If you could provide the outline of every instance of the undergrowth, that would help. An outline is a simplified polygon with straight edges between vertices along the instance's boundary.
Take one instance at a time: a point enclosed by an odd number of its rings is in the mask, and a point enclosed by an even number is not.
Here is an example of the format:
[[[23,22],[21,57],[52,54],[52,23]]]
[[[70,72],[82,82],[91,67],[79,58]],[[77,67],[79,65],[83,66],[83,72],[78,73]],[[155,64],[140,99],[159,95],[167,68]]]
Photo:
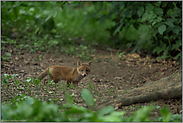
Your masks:
[[[168,122],[182,122],[182,115],[178,114],[172,115],[169,110],[166,106],[162,108],[159,106],[153,106],[152,104],[149,106],[142,106],[129,117],[124,116],[125,111],[116,111],[112,106],[104,107],[101,109],[94,109],[96,99],[94,98],[89,90],[96,88],[94,85],[89,85],[88,89],[85,88],[81,90],[81,96],[87,105],[88,108],[82,106],[78,106],[74,101],[74,97],[67,91],[67,87],[63,85],[60,89],[64,89],[66,91],[65,95],[66,95],[66,103],[59,105],[55,104],[55,101],[63,102],[59,98],[51,99],[44,97],[44,102],[42,96],[36,95],[33,97],[28,96],[25,94],[19,94],[3,103],[2,101],[1,110],[1,121],[4,122],[16,121],[17,122],[23,121],[34,122],[41,122],[45,121],[48,122],[52,121],[61,122],[148,122],[152,121],[161,122],[161,121]],[[21,81],[17,80],[18,74],[8,75],[4,73],[1,80],[3,85],[1,90],[6,90],[8,87],[11,91],[10,83],[8,82],[13,81],[17,86],[17,90],[24,91],[26,86],[29,87],[26,91],[30,92],[29,95],[33,92],[29,89],[36,86],[40,89],[42,88],[45,92],[53,95],[57,94],[56,92],[49,90],[48,86],[56,87],[55,83],[48,81],[46,88],[41,84],[39,79],[35,79],[28,77],[23,86]],[[154,109],[159,109],[161,116],[150,120],[149,116]],[[74,88],[72,84],[69,88]],[[109,89],[109,93],[113,88]]]
[[[176,122],[181,122],[182,120],[182,115],[177,114],[175,115],[171,115],[171,114],[166,106],[165,107],[160,109],[161,116],[154,119],[155,120],[150,120],[149,117],[151,111],[155,108],[153,105],[147,106],[145,106],[141,108],[128,117],[123,116],[125,113],[125,111],[115,111],[113,107],[109,106],[101,109],[95,112],[88,108],[87,108],[74,104],[73,105],[74,101],[72,97],[69,93],[66,93],[66,97],[67,103],[60,106],[57,105],[52,102],[53,100],[50,102],[46,102],[42,101],[39,99],[34,98],[24,95],[21,94],[17,96],[8,103],[6,104],[3,103],[1,106],[1,121],[4,122],[14,121],[18,122],[19,121],[40,122],[46,121],[48,122],[52,121],[61,122],[148,122],[152,121],[161,122],[159,121],[167,122],[171,121]],[[94,106],[94,100],[92,94],[87,89],[83,89],[81,93],[83,99],[89,107],[90,106]]]

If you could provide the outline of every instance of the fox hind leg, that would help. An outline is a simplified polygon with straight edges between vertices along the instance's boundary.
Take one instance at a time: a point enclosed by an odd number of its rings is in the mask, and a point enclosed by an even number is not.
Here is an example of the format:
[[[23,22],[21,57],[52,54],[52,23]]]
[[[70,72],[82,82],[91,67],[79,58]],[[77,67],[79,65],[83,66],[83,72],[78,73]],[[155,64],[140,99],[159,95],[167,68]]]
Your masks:
[[[50,74],[49,73],[49,78],[51,82],[53,79],[54,83],[58,83],[59,79],[58,79],[54,77]]]
[[[50,73],[49,75],[49,80],[52,81],[53,79],[53,77]]]

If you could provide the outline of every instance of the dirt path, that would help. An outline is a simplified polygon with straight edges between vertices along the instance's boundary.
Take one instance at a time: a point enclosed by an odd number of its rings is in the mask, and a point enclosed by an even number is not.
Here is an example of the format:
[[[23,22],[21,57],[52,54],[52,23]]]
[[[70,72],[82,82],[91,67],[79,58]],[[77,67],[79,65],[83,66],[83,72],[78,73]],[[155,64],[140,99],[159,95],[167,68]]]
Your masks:
[[[24,50],[18,50],[9,46],[1,53],[10,52],[12,55],[9,62],[1,61],[1,75],[6,74],[10,75],[15,74],[19,74],[19,76],[15,79],[22,80],[20,83],[16,83],[13,79],[7,84],[1,83],[1,99],[3,103],[9,100],[14,98],[17,94],[26,94],[27,96],[36,97],[41,99],[47,101],[54,99],[60,99],[54,101],[59,105],[65,103],[65,92],[68,91],[74,98],[75,103],[79,105],[86,106],[84,102],[81,97],[81,92],[82,88],[88,88],[92,93],[95,99],[95,109],[101,108],[106,104],[100,105],[104,100],[108,99],[109,101],[114,99],[117,95],[124,95],[132,89],[141,87],[149,81],[155,81],[168,76],[172,74],[179,68],[180,68],[180,64],[178,64],[174,61],[162,61],[164,60],[159,61],[154,59],[147,56],[143,58],[138,54],[126,54],[123,56],[124,60],[121,60],[116,53],[109,52],[101,50],[98,50],[93,54],[91,70],[90,74],[88,76],[81,80],[78,87],[73,89],[67,89],[62,85],[65,81],[59,82],[57,86],[49,85],[37,84],[34,82],[26,82],[27,77],[37,77],[43,70],[49,66],[56,65],[75,67],[76,66],[77,58],[76,56],[68,56],[63,54],[55,53],[49,53],[37,52],[36,54],[32,54]],[[175,99],[163,100],[153,101],[153,104],[164,107],[166,104],[173,114],[178,114],[182,113],[182,99]],[[145,103],[133,104],[129,106],[124,106],[115,110],[123,110],[128,111],[126,115],[130,115],[134,111],[142,106],[149,105],[150,101]],[[159,114],[156,109],[152,114],[152,117],[159,116]],[[40,60],[35,60],[40,56],[38,55],[42,55]],[[112,105],[118,105],[117,103]],[[137,93],[134,94],[137,95]]]

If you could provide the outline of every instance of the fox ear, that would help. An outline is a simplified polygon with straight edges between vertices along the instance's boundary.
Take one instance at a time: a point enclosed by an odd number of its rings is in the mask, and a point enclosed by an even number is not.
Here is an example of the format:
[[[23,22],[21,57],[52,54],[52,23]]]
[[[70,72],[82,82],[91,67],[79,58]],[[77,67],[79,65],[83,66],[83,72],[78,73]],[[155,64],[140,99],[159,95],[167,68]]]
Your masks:
[[[81,64],[81,61],[77,61],[77,66],[81,66],[82,62]]]
[[[91,66],[91,61],[89,61],[88,65]]]

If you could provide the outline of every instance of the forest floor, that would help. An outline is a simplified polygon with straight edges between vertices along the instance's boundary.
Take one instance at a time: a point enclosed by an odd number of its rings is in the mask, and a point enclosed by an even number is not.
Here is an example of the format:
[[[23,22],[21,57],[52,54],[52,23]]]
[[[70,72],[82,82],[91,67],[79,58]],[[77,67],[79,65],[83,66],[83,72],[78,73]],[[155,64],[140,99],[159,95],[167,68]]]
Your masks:
[[[1,77],[5,74],[11,75],[18,74],[16,80],[20,80],[19,82],[14,80],[16,79],[10,79],[8,83],[1,83],[1,101],[6,102],[16,97],[16,95],[22,94],[33,97],[39,98],[45,101],[59,99],[54,101],[56,104],[61,105],[66,103],[65,92],[69,92],[74,99],[75,104],[80,105],[86,107],[86,103],[82,99],[81,94],[81,90],[85,88],[89,89],[92,93],[95,100],[95,105],[94,110],[100,109],[104,107],[106,100],[112,101],[116,96],[123,95],[123,96],[130,90],[136,88],[142,87],[146,82],[159,80],[172,74],[179,68],[180,68],[180,64],[176,63],[176,61],[168,60],[169,61],[161,60],[156,60],[148,55],[142,56],[139,54],[131,54],[125,53],[123,56],[123,60],[119,58],[118,54],[114,51],[109,51],[105,50],[97,49],[92,56],[91,73],[79,82],[78,87],[74,88],[66,88],[64,84],[66,81],[61,81],[55,86],[52,84],[48,84],[44,85],[42,79],[41,83],[28,82],[26,77],[32,77],[36,78],[43,70],[49,66],[57,65],[64,66],[75,67],[78,59],[76,56],[69,56],[64,54],[56,53],[37,52],[33,54],[26,50],[21,50],[13,47],[12,45],[6,47],[2,53],[8,52],[11,53],[10,61],[8,62],[1,60]],[[180,98],[178,99],[171,99],[167,100],[161,99],[156,101],[133,104],[128,106],[115,107],[117,111],[126,111],[126,116],[133,114],[133,112],[142,107],[152,104],[160,107],[152,111],[151,117],[155,117],[160,116],[159,109],[164,107],[166,104],[172,114],[182,114],[182,99]],[[36,61],[36,59],[41,55],[41,59]],[[89,62],[87,61],[80,60],[83,62]],[[118,104],[113,104],[114,106]]]

